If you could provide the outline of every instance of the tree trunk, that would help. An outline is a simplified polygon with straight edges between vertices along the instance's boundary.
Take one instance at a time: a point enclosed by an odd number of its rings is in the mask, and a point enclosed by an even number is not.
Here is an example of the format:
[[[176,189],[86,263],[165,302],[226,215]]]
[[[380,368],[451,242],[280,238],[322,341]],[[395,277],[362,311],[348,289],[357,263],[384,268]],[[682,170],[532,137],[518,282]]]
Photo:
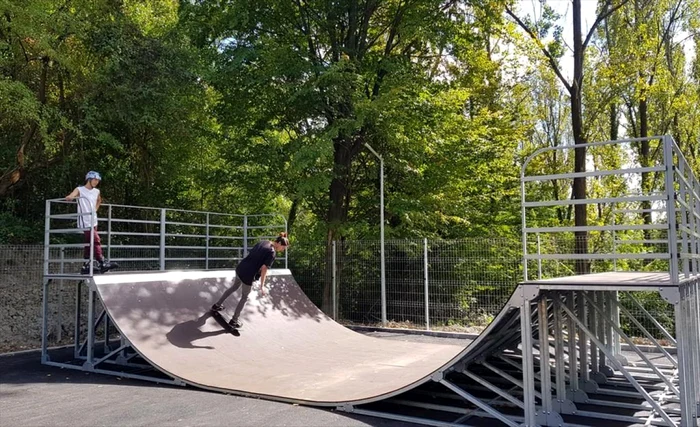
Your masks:
[[[586,140],[583,130],[582,105],[583,61],[584,54],[581,30],[581,0],[573,0],[573,13],[574,77],[571,91],[572,125],[575,145],[585,144]],[[588,233],[584,231],[575,231],[575,254],[588,254]],[[586,199],[586,177],[574,178],[572,193],[573,199],[580,200]],[[586,147],[576,147],[575,152],[574,168],[575,172],[586,172]],[[575,226],[582,227],[587,226],[587,204],[580,204],[574,206],[574,218]],[[576,274],[587,274],[590,270],[590,261],[582,259],[576,259]]]
[[[326,242],[326,270],[323,294],[322,310],[326,313],[330,313],[332,309],[332,261],[332,249],[333,241],[338,239],[339,233],[339,228],[347,220],[348,204],[350,196],[350,190],[348,186],[352,157],[351,142],[345,139],[338,139],[334,141],[334,156],[333,177],[330,185],[329,196],[329,205],[327,217],[328,228]]]
[[[287,232],[291,235],[297,215],[298,211],[299,201],[297,198],[294,198],[288,214],[287,225]]]
[[[613,103],[610,105],[609,116],[610,136],[610,140],[613,141],[618,139],[618,125],[619,127],[618,112],[617,105]]]
[[[640,137],[644,138],[648,137],[648,104],[645,96],[641,97],[639,105]],[[650,156],[650,144],[648,140],[640,142],[639,153],[640,166],[647,167],[651,165]],[[650,211],[651,207],[651,202],[647,200],[641,202],[643,224],[648,225],[652,223],[652,216]],[[648,172],[643,172],[641,178],[641,189],[643,194],[647,194],[652,191],[651,176]],[[651,239],[651,230],[643,230],[645,240]]]

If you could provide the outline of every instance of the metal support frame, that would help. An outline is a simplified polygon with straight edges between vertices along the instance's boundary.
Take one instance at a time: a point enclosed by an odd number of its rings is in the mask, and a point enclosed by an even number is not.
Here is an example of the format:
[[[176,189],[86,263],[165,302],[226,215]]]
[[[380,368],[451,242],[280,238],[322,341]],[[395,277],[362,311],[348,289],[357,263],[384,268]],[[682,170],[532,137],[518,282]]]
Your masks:
[[[444,374],[432,379],[447,388],[449,393],[441,393],[431,388],[419,389],[389,401],[399,407],[413,407],[456,414],[450,425],[463,425],[465,419],[476,416],[496,419],[508,425],[568,425],[567,416],[576,416],[576,424],[599,425],[602,420],[614,420],[622,422],[670,426],[693,426],[698,416],[678,409],[684,390],[676,385],[684,383],[689,387],[697,387],[673,369],[676,357],[666,349],[664,354],[673,363],[662,366],[654,363],[620,328],[613,303],[615,291],[594,291],[561,289],[542,291],[536,297],[523,299],[521,310],[513,311],[519,319],[518,340],[513,341],[512,321],[506,316],[496,320],[473,349]],[[596,384],[585,380],[588,368],[595,369],[590,363],[592,354],[602,352],[604,367],[610,365],[611,371],[606,383]],[[609,330],[620,336],[638,357],[637,366],[626,366],[615,356]],[[400,412],[385,412],[373,410],[372,415],[395,419],[405,415]],[[426,403],[420,396],[440,397],[440,405]],[[412,422],[432,425],[433,418],[412,418]],[[593,328],[588,320],[596,318],[601,328]],[[586,403],[586,411],[576,407],[579,403]],[[622,311],[625,319],[633,314],[628,311]],[[587,392],[596,393],[596,399],[588,397]],[[621,408],[630,410],[627,414],[618,413]],[[632,403],[627,399],[637,399],[641,403]],[[693,326],[685,324],[689,332]]]
[[[596,171],[531,177],[522,172],[524,279],[503,310],[482,334],[449,366],[444,367],[415,389],[390,399],[391,409],[375,410],[349,402],[337,408],[341,410],[430,425],[463,425],[475,417],[486,417],[511,426],[562,425],[573,424],[599,425],[603,419],[652,425],[690,427],[698,424],[700,409],[700,269],[700,186],[671,138],[663,137],[663,165],[617,171]],[[596,284],[594,280],[557,284],[539,276],[547,271],[539,262],[576,259],[574,254],[528,254],[528,233],[572,232],[572,227],[527,227],[527,209],[545,206],[601,202],[612,203],[648,200],[663,204],[666,210],[667,251],[647,258],[668,260],[668,280],[650,286],[625,283],[624,290],[630,293],[655,290],[675,308],[675,336],[656,321],[650,323],[675,347],[675,351],[662,346],[655,334],[644,328],[642,320],[653,319],[646,309],[634,314],[620,305],[618,289],[613,286]],[[51,236],[59,231],[50,229],[51,205],[48,201],[45,240],[43,320],[42,327],[42,362],[49,365],[181,385],[179,380],[124,369],[138,365],[137,354],[123,339],[114,349],[108,341],[108,315],[95,315],[100,302],[90,278],[51,273]],[[525,197],[525,183],[543,180],[650,171],[665,173],[664,194],[590,200],[529,202]],[[76,280],[74,358],[83,363],[53,361],[47,351],[48,322],[48,295],[54,280]],[[626,335],[621,323],[623,319],[637,326],[668,363],[661,365],[653,361]],[[160,268],[166,268],[166,216],[163,209],[159,218]],[[582,254],[584,259],[642,259],[646,254]],[[527,274],[528,260],[538,262],[538,281],[529,281]],[[640,360],[629,360],[620,353],[622,340]],[[625,224],[616,224],[612,227],[590,227],[585,231],[604,230],[625,231]],[[243,250],[247,250],[249,217],[244,215]],[[88,312],[83,315],[82,288],[87,282]],[[421,408],[421,417],[401,412],[405,407]],[[104,338],[96,336],[102,324],[107,328]],[[427,402],[424,396],[441,397],[439,402]],[[608,145],[616,142],[584,144],[588,147]],[[208,217],[205,237],[210,238]],[[119,221],[110,213],[110,224]],[[638,233],[643,227],[627,228]],[[446,414],[455,415],[451,422]],[[81,332],[86,323],[85,337]]]
[[[390,400],[399,407],[413,407],[428,411],[427,415],[410,421],[432,425],[438,418],[444,423],[446,413],[456,414],[448,425],[462,425],[475,416],[497,419],[507,425],[566,425],[570,423],[596,425],[606,420],[653,425],[692,427],[699,422],[700,391],[700,186],[671,137],[652,137],[664,146],[661,164],[610,171],[593,171],[529,177],[525,169],[532,158],[550,151],[582,149],[620,144],[636,144],[643,138],[540,149],[525,161],[521,178],[523,272],[524,280],[507,305],[510,314],[501,313],[453,366],[454,370],[437,380],[450,391],[440,392],[428,386]],[[547,282],[545,262],[573,261],[577,259],[609,260],[616,272],[624,265],[620,260],[654,259],[668,262],[668,279],[655,286],[625,285],[626,299],[639,309],[632,312],[621,305],[619,290],[613,285],[598,286],[593,278],[559,286]],[[582,200],[528,201],[526,189],[528,183],[574,178],[646,173],[662,173],[665,178],[662,194],[643,194]],[[533,209],[591,203],[609,204],[622,212],[623,219],[610,225],[582,227],[540,227],[528,224],[528,210]],[[540,240],[545,233],[572,233],[576,231],[610,232],[614,234],[613,253],[543,253],[548,247]],[[634,297],[634,293],[655,290],[675,308],[675,338]],[[622,321],[636,326],[667,363],[653,361],[623,330]],[[642,225],[625,223],[623,215],[639,215],[638,203],[650,201],[653,209],[665,222]],[[659,245],[665,245],[665,252],[617,252],[630,245]],[[666,234],[666,238],[635,239],[643,229]],[[372,415],[401,419],[399,410],[388,412],[372,411]],[[529,262],[536,263],[537,281],[528,278]],[[424,396],[439,398],[441,403],[427,403]],[[662,346],[658,336],[666,339],[674,349]],[[635,357],[622,353],[623,342]],[[440,412],[441,416],[432,417],[429,411]],[[644,328],[644,324],[651,324],[655,331]],[[576,406],[586,404],[585,411]],[[539,283],[547,286],[537,290]]]

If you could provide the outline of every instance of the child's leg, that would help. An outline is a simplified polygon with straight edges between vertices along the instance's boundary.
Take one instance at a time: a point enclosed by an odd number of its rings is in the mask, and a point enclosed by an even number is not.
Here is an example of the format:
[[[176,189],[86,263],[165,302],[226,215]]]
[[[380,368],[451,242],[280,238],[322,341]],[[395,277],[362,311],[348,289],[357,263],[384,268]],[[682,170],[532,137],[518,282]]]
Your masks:
[[[92,232],[94,236],[94,256],[97,261],[101,262],[105,261],[104,260],[101,244],[101,240],[98,232],[97,231],[97,227],[94,227],[92,231]]]
[[[92,230],[88,230],[84,231],[84,240],[86,245],[84,247],[84,259],[90,259],[90,245],[91,235],[93,235],[93,247],[94,259],[98,261],[103,261],[103,254],[101,246],[101,241],[96,226]]]
[[[84,249],[84,259],[88,260],[90,257],[90,249],[91,251],[90,242],[91,238],[92,230],[87,230],[85,231],[84,232],[84,240],[85,244]]]
[[[236,276],[233,283],[231,287],[227,289],[216,303],[215,305],[222,305],[225,300],[241,286],[242,282],[238,276]]]
[[[252,287],[253,286],[244,284],[241,298],[239,301],[232,318],[234,321],[238,319],[252,289]]]

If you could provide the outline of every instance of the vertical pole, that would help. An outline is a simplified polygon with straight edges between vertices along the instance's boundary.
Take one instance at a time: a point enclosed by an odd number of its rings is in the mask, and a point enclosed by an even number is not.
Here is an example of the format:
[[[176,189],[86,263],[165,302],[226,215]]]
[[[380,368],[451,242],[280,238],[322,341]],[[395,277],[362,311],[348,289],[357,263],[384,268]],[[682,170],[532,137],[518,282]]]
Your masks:
[[[76,287],[75,317],[74,332],[74,358],[79,358],[80,340],[81,311],[81,297],[83,280],[79,280]]]
[[[112,244],[111,246],[112,228],[112,205],[109,205],[108,207],[107,240],[107,260],[111,260],[111,250]]]
[[[695,274],[700,274],[700,202],[700,182],[693,176],[693,190],[694,204],[690,206],[695,206],[693,213],[694,222],[692,239],[695,243],[691,252],[694,256],[694,270]],[[700,397],[698,405],[700,406]],[[698,410],[700,413],[700,408]]]
[[[47,361],[47,343],[46,336],[47,332],[48,300],[48,284],[46,276],[49,272],[49,259],[50,253],[49,249],[50,241],[50,236],[49,232],[50,226],[50,216],[51,214],[50,201],[45,201],[45,219],[44,242],[44,250],[43,271],[44,277],[42,281],[43,288],[42,305],[42,350],[41,357],[42,363]]]
[[[537,253],[538,257],[537,261],[538,265],[538,279],[542,279],[542,267],[541,250],[541,246],[540,235],[538,232],[536,236],[537,238]]]
[[[524,419],[523,426],[536,426],[536,412],[534,382],[534,368],[532,342],[532,325],[531,300],[524,294],[521,309],[521,330],[523,377],[523,389]]]
[[[676,218],[675,204],[676,206],[674,182],[673,151],[672,148],[673,140],[668,136],[664,136],[662,141],[663,143],[663,149],[665,172],[665,178],[666,206],[668,225],[668,248],[670,257],[669,264],[670,283],[677,286],[679,281],[679,275]]]
[[[606,323],[603,315],[606,311],[605,306],[607,299],[604,291],[598,293],[597,305],[600,309],[600,313],[597,323],[598,330],[597,333],[597,337],[600,343],[604,347],[598,347],[598,353],[599,371],[605,374],[607,373],[606,367],[608,362],[606,356],[604,348],[608,347],[606,340]],[[592,314],[597,316],[597,312]]]
[[[378,158],[380,162],[380,240],[381,284],[381,313],[383,326],[387,324],[386,282],[385,271],[385,244],[384,221],[384,164],[383,157],[376,152],[368,143],[363,144],[370,150],[370,152]]]
[[[616,232],[614,227],[616,222],[616,216],[615,218],[616,210],[616,205],[614,202],[611,207],[612,225],[611,237],[612,241],[612,249],[613,255],[617,254]],[[617,258],[613,256],[613,271],[617,271]]]
[[[165,271],[166,264],[165,260],[166,254],[165,244],[166,242],[166,209],[161,209],[160,214],[160,243],[159,260],[159,264],[160,271]]]
[[[557,400],[560,404],[566,402],[565,370],[564,349],[563,328],[563,324],[560,295],[558,291],[552,292],[552,306],[554,311],[553,316],[553,329],[555,345],[555,385]]]
[[[543,297],[538,301],[539,331],[539,341],[540,371],[542,408],[545,415],[549,415],[553,412],[551,382],[551,370],[549,348],[549,325],[547,305],[547,299]]]
[[[48,356],[47,349],[48,345],[47,341],[48,319],[48,288],[50,280],[43,278],[43,289],[42,312],[42,326],[41,349],[42,347],[41,355],[41,359],[42,363],[48,362]]]
[[[43,272],[44,276],[49,274],[49,265],[50,249],[49,251],[50,243],[50,231],[51,203],[48,199],[45,204],[45,219],[44,242],[44,249]]]
[[[581,378],[584,383],[590,382],[590,373],[589,350],[588,345],[589,339],[583,331],[581,331],[580,342],[579,340],[580,349],[579,351],[581,364]],[[589,318],[588,303],[585,297],[586,293],[584,291],[579,299],[579,311],[581,323],[590,330]]]
[[[244,214],[243,223],[243,257],[247,256],[248,252],[248,216]]]
[[[621,327],[620,309],[619,308],[620,300],[618,291],[611,291],[611,300],[613,303],[612,311],[613,313],[613,319],[612,319],[616,327]],[[618,356],[622,355],[621,343],[621,339],[617,331],[613,330],[613,355]]]
[[[525,165],[522,166],[520,184],[521,188],[521,224],[522,230],[521,235],[522,241],[523,261],[523,273],[524,281],[528,281],[527,250],[527,242],[526,219],[526,211],[525,204],[526,200],[525,193]]]
[[[289,255],[287,251],[284,252],[285,269],[289,268],[288,267],[288,263]],[[284,219],[284,225],[285,233],[288,237],[289,236],[288,227],[288,223],[286,218],[282,218]]]
[[[105,340],[104,338],[103,348],[105,353],[109,353],[110,349],[109,340],[110,342],[110,319],[109,315],[105,312],[104,317],[104,332]],[[106,306],[104,309],[105,309],[106,312]]]
[[[333,319],[338,322],[337,299],[337,267],[336,258],[337,254],[336,249],[337,247],[335,239],[332,243],[332,295]]]
[[[209,251],[210,239],[210,215],[208,211],[206,214],[206,226],[205,231],[206,235],[205,238],[205,269],[208,270],[209,268],[209,257],[210,249]]]
[[[589,329],[593,334],[597,334],[598,328],[598,318],[596,314],[594,306],[597,306],[597,302],[599,297],[600,292],[596,291],[592,291],[592,302],[593,306],[591,307],[589,318],[589,324],[588,322]],[[599,364],[598,360],[599,352],[597,347],[592,337],[588,337],[589,339],[590,353],[590,367],[592,372],[599,372]]]
[[[577,343],[578,329],[573,316],[574,315],[568,316],[568,324],[567,328],[568,334],[568,345],[569,367],[569,390],[574,391],[578,390],[579,386],[578,382],[579,380],[578,352]],[[576,294],[574,290],[567,293],[566,304],[572,314],[576,313]]]
[[[605,300],[606,304],[605,309],[605,317],[609,322],[605,324],[605,334],[607,346],[609,353],[614,355],[614,331],[613,325],[614,319],[614,310],[612,302],[612,292],[605,292]]]
[[[429,266],[428,259],[428,242],[427,238],[424,238],[424,296],[425,316],[426,330],[430,330],[429,313],[429,272],[428,270]]]
[[[385,245],[384,222],[384,164],[383,159],[380,155],[380,239],[381,249],[380,247],[381,255],[381,286],[382,322],[385,326],[387,323],[387,293],[386,284],[385,261]]]
[[[87,342],[87,359],[85,363],[84,362],[84,367],[91,369],[94,367],[94,354],[95,332],[94,324],[95,318],[94,314],[95,302],[95,291],[90,287],[88,294],[89,295],[88,302],[88,309]]]
[[[58,295],[57,318],[58,327],[57,328],[57,340],[59,344],[62,339],[62,305],[63,283],[64,283],[63,279],[59,279]],[[65,248],[61,247],[60,250],[60,261],[59,272],[61,275],[65,273]]]
[[[683,285],[679,290],[680,300],[674,306],[675,312],[677,347],[678,372],[680,397],[680,408],[682,424],[690,426],[691,415],[693,411],[691,407],[694,403],[691,394],[690,384],[692,383],[692,372],[688,362],[692,356],[688,353],[689,339],[693,339],[687,336],[686,314],[683,306],[686,300],[684,294]]]
[[[694,306],[694,313],[692,320],[694,326],[690,335],[695,337],[694,345],[695,349],[692,353],[694,356],[694,366],[696,383],[695,386],[695,394],[696,412],[695,410],[696,422],[700,419],[700,279],[696,279],[694,284],[690,284],[691,302],[692,306]]]
[[[97,223],[96,222],[97,214],[96,216],[96,211],[92,211],[90,217],[90,221],[88,225],[88,229],[90,237],[89,242],[89,274],[92,276],[94,273],[94,236],[96,232]]]
[[[686,231],[690,229],[690,222],[693,218],[685,205],[692,206],[692,198],[689,197],[686,186],[683,180],[679,179],[678,197],[679,197],[682,203],[677,204],[680,212],[681,226],[680,236],[681,238],[681,249],[680,251],[683,277],[687,279],[690,275],[690,257],[686,256],[692,252],[690,249],[691,243],[689,239],[689,233]],[[685,178],[685,162],[679,157],[677,172],[681,178]],[[686,255],[686,250],[688,251]]]

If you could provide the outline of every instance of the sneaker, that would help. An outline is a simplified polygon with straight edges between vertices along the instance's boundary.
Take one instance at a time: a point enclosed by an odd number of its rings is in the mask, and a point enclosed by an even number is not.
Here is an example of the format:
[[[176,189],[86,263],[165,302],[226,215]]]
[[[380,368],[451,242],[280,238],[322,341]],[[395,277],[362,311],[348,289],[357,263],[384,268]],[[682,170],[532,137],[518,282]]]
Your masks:
[[[241,321],[237,319],[231,319],[228,324],[229,324],[229,326],[235,329],[241,328],[243,325]]]
[[[212,305],[210,310],[213,312],[219,312],[223,310],[224,310],[225,307],[222,305],[217,303],[213,305]]]
[[[88,261],[86,261],[81,268],[80,273],[81,274],[89,274],[90,272],[90,262]]]
[[[117,263],[108,261],[101,261],[103,262],[99,262],[98,267],[100,271],[104,273],[105,272],[115,268],[118,268],[119,266]]]

